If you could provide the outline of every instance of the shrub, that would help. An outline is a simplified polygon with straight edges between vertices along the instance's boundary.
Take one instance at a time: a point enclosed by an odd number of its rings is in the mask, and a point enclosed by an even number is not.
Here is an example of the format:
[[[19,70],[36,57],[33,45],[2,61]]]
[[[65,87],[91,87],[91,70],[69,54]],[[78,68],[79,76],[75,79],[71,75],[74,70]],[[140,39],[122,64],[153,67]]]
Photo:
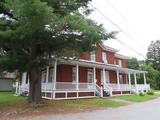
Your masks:
[[[141,92],[140,91],[139,96],[144,96],[145,94]]]
[[[147,94],[149,95],[153,95],[156,94],[152,91],[148,91]]]

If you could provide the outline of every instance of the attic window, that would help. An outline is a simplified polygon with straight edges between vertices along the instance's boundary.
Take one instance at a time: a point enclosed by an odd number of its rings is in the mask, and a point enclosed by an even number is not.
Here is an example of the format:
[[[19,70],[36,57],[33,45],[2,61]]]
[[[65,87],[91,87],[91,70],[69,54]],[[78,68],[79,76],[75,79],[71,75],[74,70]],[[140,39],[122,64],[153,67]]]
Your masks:
[[[102,52],[102,61],[103,63],[107,63],[107,57],[106,52]]]

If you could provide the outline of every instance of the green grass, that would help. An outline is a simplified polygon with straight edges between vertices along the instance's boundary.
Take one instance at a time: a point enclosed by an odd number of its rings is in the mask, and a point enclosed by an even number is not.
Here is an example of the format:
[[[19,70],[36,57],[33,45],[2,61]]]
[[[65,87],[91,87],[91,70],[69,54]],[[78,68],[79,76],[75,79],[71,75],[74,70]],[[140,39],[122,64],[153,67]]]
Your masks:
[[[112,101],[107,99],[97,98],[93,98],[89,99],[84,99],[68,100],[52,101],[45,101],[48,103],[44,105],[51,106],[57,108],[57,107],[60,108],[87,108],[102,107],[118,107],[124,105],[124,103]]]
[[[134,102],[142,102],[154,99],[158,97],[160,97],[160,91],[156,91],[154,95],[149,95],[145,94],[144,96],[134,95],[118,96],[115,98],[117,98],[129,101]]]
[[[48,112],[56,113],[64,111],[66,112],[70,111],[74,112],[81,109],[84,110],[90,109],[89,110],[100,108],[103,107],[118,107],[126,104],[120,102],[116,102],[111,100],[99,98],[84,99],[66,100],[43,100],[42,103],[37,108],[33,109],[32,108],[27,102],[27,97],[17,96],[13,96],[15,95],[10,92],[0,92],[0,111],[6,112],[17,111],[18,114],[21,114],[21,112],[26,113],[31,113],[31,114],[38,110],[41,113],[50,113]],[[27,112],[22,112],[25,111]]]
[[[20,107],[27,103],[27,97],[18,96],[20,97],[14,96],[15,95],[11,92],[0,92],[0,109],[3,109],[11,107]]]

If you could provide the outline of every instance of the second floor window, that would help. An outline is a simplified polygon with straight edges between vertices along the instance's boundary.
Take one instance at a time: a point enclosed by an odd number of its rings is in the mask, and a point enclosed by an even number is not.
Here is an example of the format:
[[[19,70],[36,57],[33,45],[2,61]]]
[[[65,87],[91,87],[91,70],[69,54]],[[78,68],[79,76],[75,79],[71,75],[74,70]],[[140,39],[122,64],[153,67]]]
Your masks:
[[[90,52],[91,61],[95,62],[95,58],[96,60],[95,55],[95,51],[91,51],[93,52]]]
[[[106,52],[102,52],[102,61],[103,63],[107,63],[107,57]]]
[[[119,59],[118,62],[118,64],[121,68],[122,66],[122,60]]]

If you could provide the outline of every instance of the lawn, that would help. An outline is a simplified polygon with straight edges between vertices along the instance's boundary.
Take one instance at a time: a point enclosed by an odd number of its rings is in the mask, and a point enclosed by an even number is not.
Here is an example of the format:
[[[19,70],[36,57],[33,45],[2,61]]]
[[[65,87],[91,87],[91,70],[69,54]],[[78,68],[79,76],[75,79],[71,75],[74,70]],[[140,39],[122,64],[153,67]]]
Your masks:
[[[11,93],[13,92],[0,92],[0,110],[5,109],[9,109],[11,107],[23,107],[27,102],[27,97],[26,97],[18,96],[20,97],[14,96],[15,95]]]
[[[84,99],[66,100],[43,100],[41,104],[36,108],[32,109],[31,105],[27,104],[27,97],[18,96],[14,96],[11,92],[0,92],[0,114],[10,112],[12,113],[13,111],[16,112],[16,115],[30,114],[55,113],[55,114],[60,113],[77,112],[85,111],[88,110],[92,110],[101,108],[112,107],[118,107],[126,104],[124,104],[124,103],[112,101],[112,100],[98,98]]]
[[[160,91],[156,91],[154,95],[149,95],[145,94],[144,96],[134,95],[118,96],[114,97],[117,98],[129,101],[134,102],[142,102],[154,99],[158,97],[160,97]]]

